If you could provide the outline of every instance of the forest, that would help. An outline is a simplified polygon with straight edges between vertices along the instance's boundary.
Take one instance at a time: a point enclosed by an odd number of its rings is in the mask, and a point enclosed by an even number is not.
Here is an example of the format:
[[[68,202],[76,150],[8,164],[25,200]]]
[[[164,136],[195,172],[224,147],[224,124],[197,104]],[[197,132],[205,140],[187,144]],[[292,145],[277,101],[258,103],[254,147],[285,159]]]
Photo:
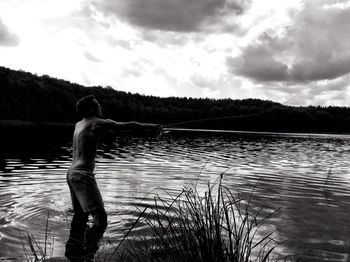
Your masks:
[[[113,119],[117,121],[133,121],[158,123],[168,126],[182,128],[198,128],[232,130],[292,132],[339,133],[350,133],[350,107],[329,107],[313,106],[297,107],[284,105],[271,101],[256,99],[206,99],[170,97],[164,98],[129,93],[115,90],[111,87],[103,87],[99,86],[87,87],[45,75],[39,76],[28,72],[12,70],[4,67],[0,67],[0,121],[2,125],[12,123],[16,120],[38,124],[47,123],[54,123],[69,124],[79,120],[75,107],[76,101],[81,97],[92,94],[99,100],[103,109],[104,117]]]

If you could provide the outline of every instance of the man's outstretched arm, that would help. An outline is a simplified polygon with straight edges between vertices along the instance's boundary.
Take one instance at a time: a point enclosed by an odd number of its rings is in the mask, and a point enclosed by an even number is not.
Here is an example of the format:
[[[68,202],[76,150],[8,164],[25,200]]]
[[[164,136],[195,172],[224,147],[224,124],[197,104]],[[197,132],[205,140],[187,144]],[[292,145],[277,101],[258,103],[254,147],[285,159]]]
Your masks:
[[[106,131],[120,132],[127,131],[144,131],[161,132],[162,128],[162,125],[158,124],[146,123],[142,123],[134,121],[126,122],[117,122],[113,120],[109,119],[103,119],[101,123]]]

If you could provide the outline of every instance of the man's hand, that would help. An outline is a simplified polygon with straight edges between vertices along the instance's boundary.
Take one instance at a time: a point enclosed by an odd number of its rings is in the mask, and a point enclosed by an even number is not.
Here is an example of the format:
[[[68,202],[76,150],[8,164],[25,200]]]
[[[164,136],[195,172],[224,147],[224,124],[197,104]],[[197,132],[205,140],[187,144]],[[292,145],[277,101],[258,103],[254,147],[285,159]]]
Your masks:
[[[162,134],[163,126],[160,124],[148,124],[146,128],[148,132],[149,131],[153,133],[158,136],[160,136]]]
[[[156,124],[156,125],[158,136],[161,136],[163,132],[163,125],[160,124]]]

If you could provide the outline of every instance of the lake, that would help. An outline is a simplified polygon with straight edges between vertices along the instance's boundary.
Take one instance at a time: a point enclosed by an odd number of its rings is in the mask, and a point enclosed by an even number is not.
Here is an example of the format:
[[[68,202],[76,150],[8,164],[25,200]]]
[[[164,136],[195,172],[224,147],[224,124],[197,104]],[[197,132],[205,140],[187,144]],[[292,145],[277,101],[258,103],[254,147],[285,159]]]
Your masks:
[[[185,132],[170,132],[158,138],[134,137],[109,138],[99,147],[96,164],[96,176],[109,216],[109,224],[105,235],[108,240],[117,243],[123,236],[126,227],[135,217],[135,210],[153,202],[154,193],[164,194],[163,188],[171,192],[180,192],[183,186],[191,186],[196,184],[199,190],[204,190],[209,182],[213,183],[224,171],[223,184],[235,192],[248,196],[254,190],[251,204],[258,209],[263,208],[267,213],[282,208],[267,222],[266,229],[275,230],[279,240],[283,241],[279,247],[281,253],[296,255],[302,261],[350,261],[350,135],[306,135],[255,133]],[[1,149],[0,172],[0,260],[23,260],[23,250],[20,235],[24,236],[28,232],[38,238],[43,238],[47,217],[49,213],[49,230],[54,239],[51,243],[54,257],[64,257],[64,243],[68,237],[72,214],[70,197],[66,179],[66,173],[71,161],[71,139],[58,140],[53,136],[40,141],[40,136],[33,139],[27,138],[24,143],[13,135],[5,138]]]

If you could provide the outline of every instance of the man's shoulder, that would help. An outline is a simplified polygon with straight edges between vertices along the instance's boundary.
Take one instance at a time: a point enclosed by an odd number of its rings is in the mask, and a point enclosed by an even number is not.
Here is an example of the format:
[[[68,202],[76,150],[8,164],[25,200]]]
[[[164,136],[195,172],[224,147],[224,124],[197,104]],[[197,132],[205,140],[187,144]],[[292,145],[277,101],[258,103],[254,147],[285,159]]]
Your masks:
[[[104,119],[96,118],[92,119],[84,119],[80,121],[75,124],[75,129],[95,129],[100,127],[104,123]]]
[[[113,128],[117,123],[114,121],[110,119],[94,118],[96,119],[91,120],[90,124],[91,128],[100,131],[106,131]]]
[[[97,118],[94,118],[90,119],[84,119],[76,123],[76,129],[88,129],[92,131],[102,131],[112,129],[119,125],[118,124],[118,123],[110,119]]]
[[[100,118],[96,118],[92,120],[91,119],[91,124],[93,124],[103,126],[111,124],[114,122],[113,120]]]

